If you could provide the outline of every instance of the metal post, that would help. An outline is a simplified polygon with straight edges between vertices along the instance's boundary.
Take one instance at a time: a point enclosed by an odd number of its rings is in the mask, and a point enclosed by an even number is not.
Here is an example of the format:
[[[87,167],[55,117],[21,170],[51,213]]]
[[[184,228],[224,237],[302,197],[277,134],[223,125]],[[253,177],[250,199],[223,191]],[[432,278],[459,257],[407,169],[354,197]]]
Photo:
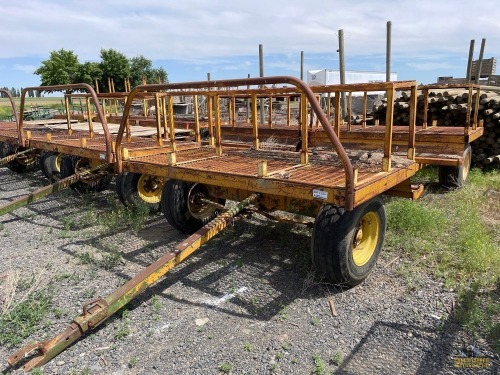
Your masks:
[[[467,83],[470,83],[471,81],[472,65],[474,49],[475,41],[473,38],[470,42],[469,54],[468,61],[466,76],[466,79]]]
[[[250,101],[247,97],[246,102],[246,123],[250,123],[250,105]],[[247,89],[250,89],[250,85],[247,85]],[[248,74],[248,78],[250,78],[250,74]]]
[[[480,51],[479,58],[476,71],[475,83],[478,84],[479,82],[482,66],[484,50],[486,40],[484,37],[482,40]]]
[[[304,78],[304,51],[301,51],[301,61],[300,74],[300,78],[303,82]]]
[[[390,82],[391,80],[391,39],[392,25],[391,21],[387,21],[387,35],[386,56],[386,82]]]
[[[344,30],[340,29],[338,34],[339,44],[339,62],[340,78],[340,82],[341,84],[345,84],[345,73],[344,50],[344,36],[343,31]],[[341,95],[341,118],[343,118],[346,112],[346,101],[345,92],[342,92]]]
[[[259,61],[260,73],[260,77],[264,77],[264,70],[263,51],[263,45],[259,43]],[[264,98],[261,98],[259,102],[260,110],[260,124],[264,124]],[[263,85],[261,85],[261,88],[263,88]]]

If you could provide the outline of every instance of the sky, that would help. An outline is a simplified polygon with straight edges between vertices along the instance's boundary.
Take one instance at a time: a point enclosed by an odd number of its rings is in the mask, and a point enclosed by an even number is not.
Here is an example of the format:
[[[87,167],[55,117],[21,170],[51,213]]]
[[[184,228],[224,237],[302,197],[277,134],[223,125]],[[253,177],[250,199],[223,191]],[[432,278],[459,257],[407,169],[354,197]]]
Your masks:
[[[0,22],[2,29],[0,36],[0,86],[21,88],[40,85],[40,77],[32,73],[49,57],[51,51],[62,49],[70,50],[77,54],[80,62],[100,61],[99,50],[112,48],[121,52],[129,58],[140,55],[152,60],[154,67],[162,67],[167,71],[170,82],[197,81],[206,80],[209,72],[212,79],[240,78],[259,75],[259,44],[263,44],[264,60],[264,76],[285,75],[300,77],[300,52],[304,51],[304,70],[339,69],[338,32],[343,29],[345,50],[345,66],[347,70],[385,72],[386,42],[386,25],[389,20],[392,25],[392,60],[391,71],[397,72],[399,80],[416,80],[420,83],[434,83],[438,76],[465,77],[470,41],[475,40],[474,58],[478,58],[482,38],[486,38],[484,58],[500,57],[500,8],[496,1],[429,0],[361,0],[355,1],[321,0],[240,0],[185,0],[179,1],[157,0],[126,1],[120,0],[30,0],[16,1],[0,0]]]

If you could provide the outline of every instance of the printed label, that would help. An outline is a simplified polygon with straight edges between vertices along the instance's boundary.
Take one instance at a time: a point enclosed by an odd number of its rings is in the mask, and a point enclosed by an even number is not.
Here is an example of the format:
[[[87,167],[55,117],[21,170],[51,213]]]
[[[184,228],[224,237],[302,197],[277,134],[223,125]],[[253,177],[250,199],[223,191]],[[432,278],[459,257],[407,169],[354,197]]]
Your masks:
[[[101,160],[104,160],[106,158],[105,154],[100,154],[99,156]]]
[[[328,198],[328,194],[327,192],[322,190],[314,189],[313,192],[313,198],[321,199],[326,200]]]

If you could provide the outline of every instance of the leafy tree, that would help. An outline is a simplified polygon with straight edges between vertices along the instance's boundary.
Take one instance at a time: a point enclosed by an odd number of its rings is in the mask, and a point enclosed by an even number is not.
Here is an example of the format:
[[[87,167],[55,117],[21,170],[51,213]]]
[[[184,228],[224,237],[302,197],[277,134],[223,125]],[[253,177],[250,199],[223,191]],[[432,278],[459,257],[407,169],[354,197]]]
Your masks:
[[[154,69],[150,60],[141,55],[130,59],[120,52],[113,49],[101,49],[100,54],[101,62],[87,62],[80,64],[77,56],[71,51],[67,51],[62,49],[58,51],[51,51],[49,59],[42,62],[42,65],[34,73],[41,77],[41,85],[56,85],[78,83],[86,83],[95,88],[95,80],[99,80],[100,92],[109,92],[108,81],[109,77],[113,80],[115,91],[125,91],[125,86],[124,82],[126,78],[130,78],[130,82],[132,87],[143,83],[143,78],[148,83],[168,82],[168,76],[166,71],[162,67]]]
[[[101,49],[100,54],[101,59],[100,68],[103,74],[102,77],[102,85],[106,87],[106,91],[109,91],[108,82],[108,78],[112,78],[114,82],[115,87],[115,91],[125,91],[124,80],[125,78],[130,76],[130,68],[128,59],[125,55],[113,49]]]
[[[77,55],[72,51],[62,49],[58,51],[51,51],[49,60],[42,61],[42,66],[35,70],[34,74],[41,76],[41,85],[45,86],[50,85],[70,84],[75,82],[77,77],[80,64]]]
[[[153,70],[153,74],[157,82],[166,83],[168,82],[168,75],[164,68],[162,67],[161,67]]]
[[[153,68],[151,60],[145,58],[145,57],[141,55],[130,59],[130,83],[132,87],[142,84],[144,80],[149,84],[154,83],[167,82],[167,74],[165,70],[161,67],[157,69]]]
[[[86,83],[90,85],[95,88],[95,79],[101,79],[102,75],[103,74],[99,63],[95,62],[86,62],[79,65],[79,66],[75,82],[73,83]]]

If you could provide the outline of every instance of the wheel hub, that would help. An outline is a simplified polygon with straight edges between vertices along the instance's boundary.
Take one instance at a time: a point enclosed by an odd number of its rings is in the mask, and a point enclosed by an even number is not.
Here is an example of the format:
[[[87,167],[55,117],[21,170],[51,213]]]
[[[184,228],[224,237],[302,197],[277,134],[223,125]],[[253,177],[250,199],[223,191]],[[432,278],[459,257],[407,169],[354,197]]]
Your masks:
[[[149,175],[141,175],[137,184],[137,192],[140,198],[146,202],[151,203],[158,203],[161,201],[161,197],[164,183],[164,179],[160,177]]]
[[[205,186],[200,184],[196,184],[191,187],[189,192],[188,199],[188,209],[191,215],[198,220],[202,220],[206,218],[211,216],[217,209],[216,207],[207,203],[202,200],[210,198],[209,197],[208,191]]]
[[[359,223],[354,237],[352,254],[354,263],[358,266],[362,266],[369,262],[375,252],[378,243],[381,220],[379,216],[374,212],[367,212],[361,219]]]

